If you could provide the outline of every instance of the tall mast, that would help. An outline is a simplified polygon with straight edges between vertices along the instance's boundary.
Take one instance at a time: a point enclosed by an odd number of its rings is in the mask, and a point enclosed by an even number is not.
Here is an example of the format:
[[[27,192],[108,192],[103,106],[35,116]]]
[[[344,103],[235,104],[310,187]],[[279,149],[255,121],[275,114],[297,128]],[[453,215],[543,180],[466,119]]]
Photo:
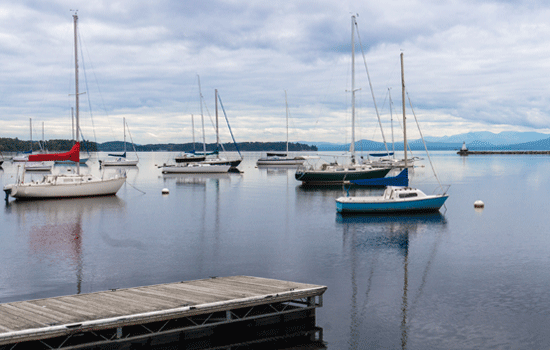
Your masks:
[[[78,17],[76,13],[73,15],[74,23],[74,38],[75,60],[75,97],[76,119],[76,143],[80,142],[79,141],[79,89],[78,66],[78,58],[77,35],[77,23]],[[77,162],[77,174],[80,174],[80,162]]]
[[[193,150],[194,152],[196,148],[195,141],[195,133],[194,129],[195,131],[194,122],[194,117],[192,113],[192,128],[193,144]]]
[[[124,140],[124,153],[126,153],[126,135],[125,130],[126,128],[125,117],[123,117],[123,124]]]
[[[202,104],[203,98],[201,90],[200,77],[201,76],[197,75],[198,79],[199,93],[200,97],[200,101],[201,119],[202,125],[203,145],[203,152],[206,156],[206,152],[205,133],[204,125],[203,106]]]
[[[402,91],[402,99],[403,117],[403,121],[404,143],[404,163],[406,169],[407,167],[407,146],[406,127],[406,123],[405,102],[405,89],[404,70],[403,57],[403,53],[402,51],[400,55],[401,63],[401,69]]]
[[[351,21],[351,39],[352,59],[351,63],[352,67],[351,69],[352,75],[351,85],[352,101],[352,138],[350,146],[350,150],[352,163],[355,163],[355,53],[354,34],[355,16],[352,16]]]
[[[287,96],[287,92],[285,89],[285,98],[286,116],[286,134],[287,138],[286,143],[286,152],[288,156],[288,150],[289,152],[288,145],[288,138],[289,140],[288,133],[288,107]]]
[[[219,90],[215,89],[215,106],[216,124],[216,150],[219,150],[219,133],[218,114],[218,91]]]
[[[75,108],[71,107],[71,113],[72,129],[72,139],[75,140],[75,136],[74,119],[74,109]]]
[[[390,113],[391,123],[392,142],[392,146],[393,158],[395,158],[395,144],[394,139],[393,122],[392,105],[391,92],[391,88],[388,88],[389,98]]]
[[[31,153],[33,149],[32,136],[32,118],[29,118],[30,126],[30,139]]]

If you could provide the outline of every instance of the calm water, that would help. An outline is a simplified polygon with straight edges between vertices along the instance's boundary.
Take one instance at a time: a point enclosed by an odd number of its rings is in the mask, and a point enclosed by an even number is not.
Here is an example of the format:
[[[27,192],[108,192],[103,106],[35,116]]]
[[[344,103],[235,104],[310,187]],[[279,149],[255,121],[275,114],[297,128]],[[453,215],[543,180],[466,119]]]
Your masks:
[[[435,215],[406,217],[338,216],[334,199],[343,193],[342,187],[305,189],[294,179],[294,169],[255,168],[255,161],[261,154],[248,153],[240,167],[242,174],[206,175],[163,175],[155,165],[169,161],[171,153],[141,153],[139,167],[129,170],[127,182],[115,197],[23,202],[10,201],[0,212],[2,243],[0,247],[0,302],[6,302],[218,276],[247,275],[327,285],[323,307],[317,310],[317,323],[322,329],[329,349],[399,348],[416,349],[529,349],[550,347],[550,231],[548,224],[550,181],[550,159],[546,156],[480,156],[460,157],[452,152],[433,152],[432,158],[440,179],[451,186],[445,211]],[[425,159],[412,173],[412,184],[431,194],[437,183]],[[0,184],[13,183],[16,168],[8,162],[0,172]],[[482,199],[487,207],[481,211],[474,210],[473,202]],[[96,160],[83,170],[99,174]],[[365,189],[351,189],[352,194],[367,193]],[[165,187],[171,191],[166,197],[160,193]],[[67,171],[61,166],[54,171]]]

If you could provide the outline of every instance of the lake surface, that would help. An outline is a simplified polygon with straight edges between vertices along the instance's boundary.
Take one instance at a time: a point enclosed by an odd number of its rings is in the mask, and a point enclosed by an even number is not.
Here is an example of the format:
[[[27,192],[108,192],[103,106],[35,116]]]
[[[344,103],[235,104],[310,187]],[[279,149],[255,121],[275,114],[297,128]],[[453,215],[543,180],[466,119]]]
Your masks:
[[[139,153],[140,165],[128,170],[128,180],[116,196],[95,198],[1,203],[0,218],[2,241],[0,248],[0,303],[219,276],[246,275],[325,285],[324,305],[317,310],[317,325],[321,327],[328,349],[531,349],[550,348],[550,233],[548,217],[550,210],[550,157],[534,155],[494,155],[461,157],[452,152],[432,152],[431,157],[441,182],[450,185],[450,196],[440,214],[413,216],[341,216],[336,213],[335,199],[344,193],[342,187],[303,188],[294,178],[294,168],[256,168],[255,163],[261,153],[245,153],[240,174],[206,175],[163,175],[156,165],[169,162],[174,153]],[[423,159],[411,174],[411,184],[431,194],[438,186],[428,160]],[[13,183],[17,167],[7,162],[0,171],[0,184]],[[82,170],[100,174],[96,158]],[[475,210],[473,204],[478,199],[485,201],[485,210]],[[364,194],[377,191],[352,188],[349,194]],[[170,189],[170,195],[161,195],[162,188]],[[67,171],[62,166],[54,171]]]

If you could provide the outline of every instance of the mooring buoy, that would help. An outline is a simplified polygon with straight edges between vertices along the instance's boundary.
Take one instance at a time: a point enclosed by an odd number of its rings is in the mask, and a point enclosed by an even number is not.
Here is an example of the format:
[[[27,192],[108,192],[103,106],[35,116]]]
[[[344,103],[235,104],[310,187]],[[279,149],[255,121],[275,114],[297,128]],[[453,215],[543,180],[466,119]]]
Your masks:
[[[162,190],[162,194],[165,195],[169,194],[169,189],[167,188],[163,188]]]
[[[484,202],[480,200],[476,200],[474,203],[474,207],[477,208],[484,208]]]

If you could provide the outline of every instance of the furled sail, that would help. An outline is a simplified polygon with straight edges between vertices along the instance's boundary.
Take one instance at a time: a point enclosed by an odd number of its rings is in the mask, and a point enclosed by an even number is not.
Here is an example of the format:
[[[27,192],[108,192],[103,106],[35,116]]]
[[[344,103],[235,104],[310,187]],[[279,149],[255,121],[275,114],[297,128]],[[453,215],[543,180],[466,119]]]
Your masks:
[[[80,148],[80,143],[77,142],[72,148],[69,152],[61,153],[43,154],[29,155],[28,161],[38,161],[36,162],[45,161],[57,161],[70,160],[75,162],[79,162]]]

